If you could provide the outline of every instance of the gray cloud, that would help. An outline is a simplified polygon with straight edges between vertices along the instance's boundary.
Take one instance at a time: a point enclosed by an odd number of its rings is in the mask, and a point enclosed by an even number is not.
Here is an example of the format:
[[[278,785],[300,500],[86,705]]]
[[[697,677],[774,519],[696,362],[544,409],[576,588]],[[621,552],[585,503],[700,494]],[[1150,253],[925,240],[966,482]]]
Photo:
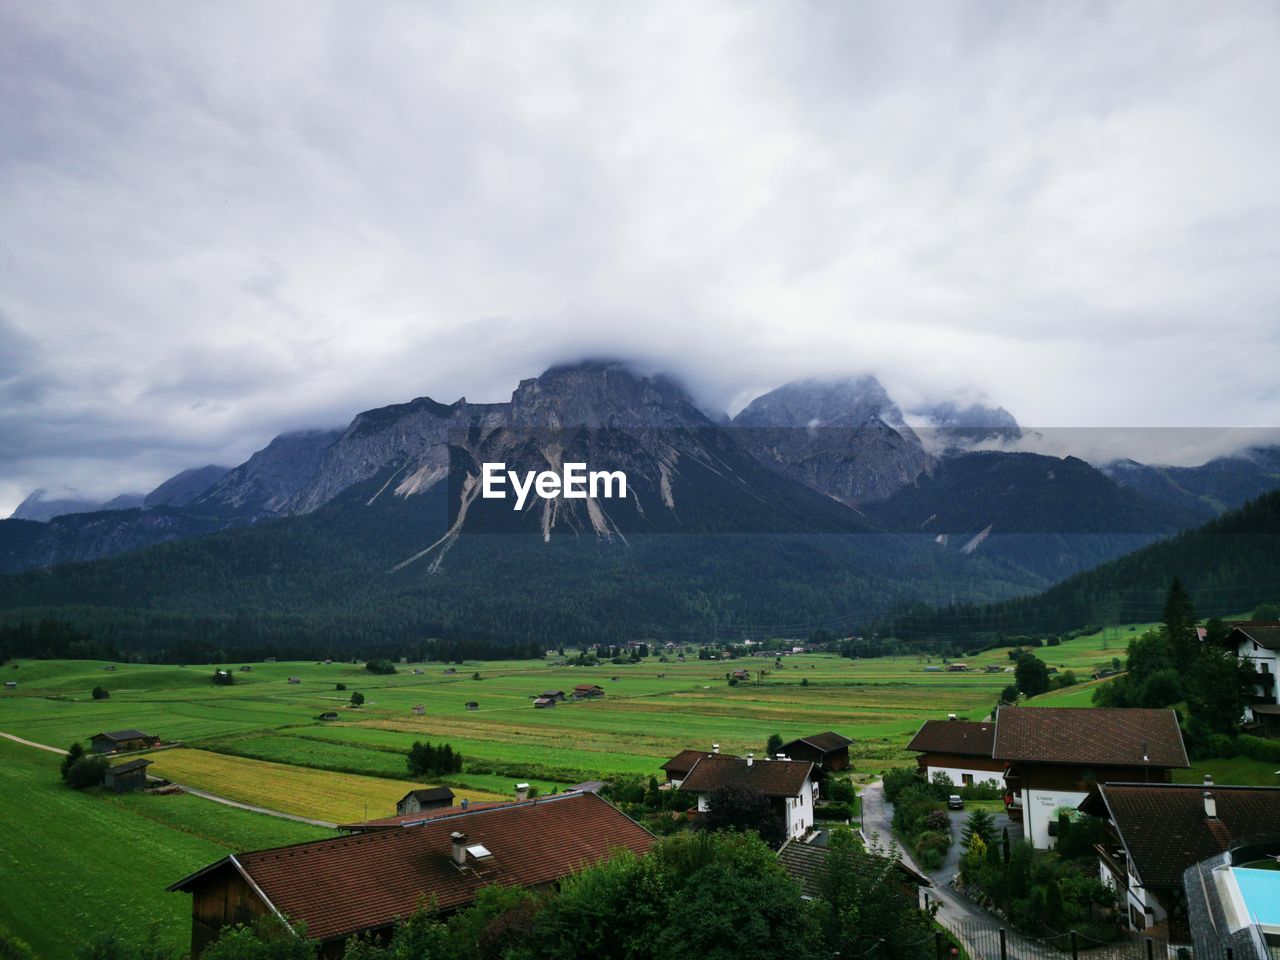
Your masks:
[[[0,16],[0,515],[33,486],[73,486],[97,495],[146,487],[191,463],[238,461],[282,428],[345,423],[356,410],[421,395],[497,399],[551,361],[592,352],[634,356],[682,375],[708,404],[732,407],[793,376],[875,372],[904,404],[980,389],[1029,424],[1045,426],[1275,426],[1280,290],[1280,110],[1280,13],[1273,4],[734,4],[304,3],[188,5],[121,2],[7,4]]]

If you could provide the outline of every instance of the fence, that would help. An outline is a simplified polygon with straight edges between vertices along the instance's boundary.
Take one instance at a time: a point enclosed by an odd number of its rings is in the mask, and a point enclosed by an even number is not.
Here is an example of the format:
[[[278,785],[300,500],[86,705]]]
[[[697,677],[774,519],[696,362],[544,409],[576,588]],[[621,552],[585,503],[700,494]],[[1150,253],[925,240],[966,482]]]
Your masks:
[[[1203,943],[1194,950],[1186,943],[1171,942],[1164,938],[1127,933],[1110,942],[1102,942],[1075,930],[1044,938],[1033,938],[996,925],[977,921],[953,922],[944,923],[946,929],[960,944],[971,960],[1193,960],[1252,960],[1252,954],[1246,951],[1243,956],[1229,948],[1206,947]],[[960,953],[940,931],[935,937],[934,960],[951,960]]]

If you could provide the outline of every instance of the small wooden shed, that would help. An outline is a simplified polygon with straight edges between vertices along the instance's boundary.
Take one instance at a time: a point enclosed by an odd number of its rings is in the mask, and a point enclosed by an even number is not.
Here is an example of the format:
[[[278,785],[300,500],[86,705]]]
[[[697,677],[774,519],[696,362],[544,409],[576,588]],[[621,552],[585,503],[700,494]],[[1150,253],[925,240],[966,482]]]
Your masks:
[[[114,766],[108,767],[104,774],[104,788],[110,792],[123,793],[145,788],[147,784],[147,777],[146,768],[153,762],[146,759],[138,758]]]

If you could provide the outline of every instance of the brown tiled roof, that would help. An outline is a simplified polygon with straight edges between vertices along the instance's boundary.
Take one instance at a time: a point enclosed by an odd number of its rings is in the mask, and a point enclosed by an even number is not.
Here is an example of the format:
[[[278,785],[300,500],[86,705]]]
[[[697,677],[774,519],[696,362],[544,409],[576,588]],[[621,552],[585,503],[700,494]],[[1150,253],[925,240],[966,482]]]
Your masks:
[[[814,765],[807,761],[773,760],[757,760],[750,763],[745,759],[713,754],[699,760],[682,782],[680,789],[698,793],[707,793],[731,784],[748,788],[770,797],[794,797],[799,795],[806,780],[810,778]]]
[[[1280,621],[1246,621],[1232,623],[1233,632],[1239,631],[1264,648],[1272,650],[1280,650]],[[1233,645],[1239,638],[1230,638]]]
[[[992,756],[996,759],[1032,763],[1058,763],[1106,766],[1150,766],[1156,768],[1186,768],[1189,764],[1175,712],[1170,709],[1114,708],[1043,708],[1002,705],[998,710]]]
[[[429,802],[443,800],[447,800],[452,801],[454,797],[453,791],[447,786],[436,786],[438,787],[422,788],[409,791],[402,799],[402,801],[410,796],[414,797],[420,802]]]
[[[913,751],[990,758],[992,754],[996,725],[992,722],[980,722],[956,720],[928,720],[923,723],[906,749]]]
[[[228,857],[174,884],[169,890],[193,890],[202,877],[217,869],[236,869],[253,881],[275,908],[291,921],[305,923],[308,936],[325,942],[361,931],[386,926],[433,900],[439,910],[448,911],[469,905],[482,887],[494,884],[536,886],[556,881],[622,847],[643,854],[656,842],[654,836],[595,794],[574,793],[482,810],[459,811],[399,829],[387,829]],[[481,844],[493,854],[481,865],[461,869],[453,863],[451,833],[465,832],[469,844]]]
[[[823,895],[822,889],[828,854],[828,848],[800,842],[793,839],[784,844],[777,854],[780,863],[790,876],[800,884],[804,897],[819,898]],[[920,886],[931,886],[930,880],[901,861],[896,859],[895,866],[900,880]],[[859,859],[880,861],[874,866],[882,866],[889,859],[861,853]]]
[[[1137,784],[1103,784],[1098,788],[1110,817],[1144,887],[1181,889],[1184,870],[1243,841],[1274,838],[1280,825],[1280,788],[1207,785]],[[1208,790],[1216,804],[1216,821],[1206,818],[1203,795]]]
[[[659,767],[670,775],[687,774],[699,760],[704,757],[713,755],[710,751],[684,750]],[[723,756],[733,756],[724,753]]]
[[[468,803],[467,807],[456,806],[442,807],[424,810],[418,812],[338,825],[338,829],[353,832],[365,830],[382,829],[411,825],[433,819],[479,810],[510,805],[516,801],[476,801]]]
[[[829,753],[846,747],[854,741],[849,738],[831,731],[808,736],[791,741],[783,746],[782,752],[789,753],[788,748],[800,743],[806,744],[824,753]]]

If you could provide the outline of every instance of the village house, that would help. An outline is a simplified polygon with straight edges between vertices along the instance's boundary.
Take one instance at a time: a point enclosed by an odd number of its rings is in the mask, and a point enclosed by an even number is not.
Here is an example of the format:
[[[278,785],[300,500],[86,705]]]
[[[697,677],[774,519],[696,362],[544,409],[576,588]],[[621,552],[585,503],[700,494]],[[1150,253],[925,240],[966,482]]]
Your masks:
[[[720,755],[720,744],[713,744],[712,751],[684,750],[669,760],[660,767],[665,773],[672,788],[678,788],[695,764],[704,757],[715,755]]]
[[[545,697],[539,697],[534,700],[534,705],[536,709],[542,709],[555,707],[557,701],[551,698]]]
[[[751,674],[750,670],[742,668],[731,670],[729,677],[734,680],[741,681],[749,681],[751,678]]]
[[[409,792],[397,802],[396,807],[397,815],[415,814],[427,810],[453,806],[454,795],[451,789],[447,787],[433,787],[417,789]]]
[[[5,689],[11,690],[16,689],[17,685],[16,681],[9,680],[4,682]]]
[[[849,745],[854,741],[830,730],[791,741],[782,746],[781,753],[786,758],[811,762],[825,771],[830,772],[845,770],[850,768]]]
[[[599,685],[589,684],[579,684],[574,687],[572,698],[576,700],[593,699],[605,697],[605,692]]]
[[[951,672],[965,672],[969,670],[967,663],[959,662],[954,662],[947,665],[947,670]]]
[[[123,793],[145,788],[147,784],[147,777],[146,768],[153,762],[142,758],[138,758],[123,763],[108,767],[104,774],[103,786],[108,792]]]
[[[93,753],[117,753],[145,749],[149,748],[157,742],[157,738],[135,729],[99,733],[89,740]]]
[[[778,851],[777,856],[779,863],[800,886],[802,898],[810,901],[823,899],[829,851],[827,847],[789,839]],[[894,881],[901,893],[917,906],[921,906],[923,888],[933,886],[929,878],[918,872],[900,859],[892,859],[863,852],[858,858],[869,869],[882,870],[892,865]]]
[[[1175,713],[1172,709],[1019,707],[1004,705],[997,710],[992,758],[1005,764],[1005,803],[1012,820],[1022,820],[1024,837],[1038,849],[1052,848],[1059,809],[1075,809],[1097,785],[1104,783],[1170,783],[1172,770],[1190,766]]]
[[[564,690],[550,690],[542,693],[540,697],[556,701],[564,701],[566,697]]]
[[[1234,653],[1241,662],[1251,668],[1253,672],[1248,702],[1245,708],[1245,723],[1264,736],[1280,738],[1280,686],[1277,682],[1277,676],[1280,672],[1280,621],[1248,621],[1235,623],[1222,645]]]
[[[943,773],[958,787],[991,781],[998,786],[1002,785],[1005,764],[992,758],[995,728],[994,722],[978,722],[958,720],[953,713],[946,720],[929,720],[924,722],[905,749],[918,753],[917,764],[925,779],[930,780],[937,774]]]
[[[420,704],[412,706],[412,713],[417,716],[423,716],[425,713],[425,706]]]
[[[497,884],[539,891],[552,889],[561,879],[622,849],[643,855],[655,842],[653,835],[598,796],[590,793],[565,793],[538,800],[458,811],[393,828],[360,831],[352,835],[225,857],[171,885],[168,890],[192,894],[192,956],[196,958],[224,927],[274,912],[292,924],[305,924],[307,936],[320,941],[322,958],[341,958],[345,938],[368,931],[381,934],[428,902],[444,916],[470,905],[483,888]]]
[[[699,759],[683,779],[678,789],[698,794],[697,809],[701,812],[708,810],[707,795],[724,786],[732,785],[750,789],[770,799],[775,810],[783,817],[788,838],[802,838],[813,825],[817,786],[814,780],[815,765],[808,761],[774,760],[767,759],[756,761],[751,753],[744,759],[712,753]]]
[[[1122,895],[1128,928],[1180,944],[1189,944],[1191,936],[1183,878],[1187,870],[1246,841],[1277,836],[1280,819],[1280,787],[1215,786],[1208,777],[1203,784],[1159,784],[1103,783],[1080,804],[1080,811],[1106,819],[1108,842],[1098,847],[1101,879]]]

